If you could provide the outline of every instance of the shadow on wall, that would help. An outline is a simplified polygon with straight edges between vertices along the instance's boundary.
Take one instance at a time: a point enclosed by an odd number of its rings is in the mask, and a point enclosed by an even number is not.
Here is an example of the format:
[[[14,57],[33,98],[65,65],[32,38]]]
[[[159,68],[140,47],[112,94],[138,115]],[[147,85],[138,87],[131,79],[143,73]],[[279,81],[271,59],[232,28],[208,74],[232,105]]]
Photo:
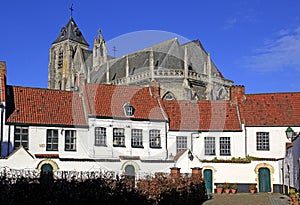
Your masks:
[[[13,150],[13,147],[11,143],[6,141],[4,142],[2,142],[1,156],[5,156],[5,157],[9,155]]]

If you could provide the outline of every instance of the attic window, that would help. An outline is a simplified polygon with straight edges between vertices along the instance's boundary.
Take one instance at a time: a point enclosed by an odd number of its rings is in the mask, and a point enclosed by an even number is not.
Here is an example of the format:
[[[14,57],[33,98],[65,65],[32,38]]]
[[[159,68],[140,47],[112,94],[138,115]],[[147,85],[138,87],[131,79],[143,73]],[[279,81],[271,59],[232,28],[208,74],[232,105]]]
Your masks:
[[[133,116],[134,114],[134,110],[135,110],[133,106],[129,103],[127,103],[123,106],[126,117],[127,116]]]

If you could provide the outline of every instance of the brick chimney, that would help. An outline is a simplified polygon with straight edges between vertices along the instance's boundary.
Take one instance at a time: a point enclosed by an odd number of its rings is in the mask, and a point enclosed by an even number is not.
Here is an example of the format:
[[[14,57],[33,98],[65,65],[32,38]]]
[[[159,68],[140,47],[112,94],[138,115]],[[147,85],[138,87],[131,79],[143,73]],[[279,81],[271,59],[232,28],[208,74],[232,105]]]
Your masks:
[[[245,99],[245,86],[241,85],[235,85],[237,86],[232,86],[230,89],[230,98],[232,103],[236,105],[244,101]]]
[[[158,97],[160,96],[160,83],[156,81],[151,81],[149,85],[149,87],[151,90],[152,95]]]
[[[202,168],[198,167],[194,167],[190,169],[192,169],[192,176],[193,178],[197,178],[201,179],[202,177]]]
[[[176,167],[172,167],[170,168],[171,172],[170,174],[172,178],[176,178],[180,176],[180,170],[181,168]]]
[[[0,103],[5,102],[6,100],[5,95],[6,97],[5,93],[6,87],[5,89],[6,85],[6,62],[0,61]]]

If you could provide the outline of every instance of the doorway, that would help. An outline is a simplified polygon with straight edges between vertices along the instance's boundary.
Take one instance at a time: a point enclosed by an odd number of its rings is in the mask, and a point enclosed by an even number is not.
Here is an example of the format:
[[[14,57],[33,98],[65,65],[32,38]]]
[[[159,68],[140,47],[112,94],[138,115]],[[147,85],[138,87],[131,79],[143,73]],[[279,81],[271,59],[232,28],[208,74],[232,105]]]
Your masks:
[[[212,181],[213,173],[211,169],[205,169],[204,172],[204,177],[206,190],[208,195],[210,195],[212,192],[212,183],[213,185]]]
[[[268,168],[264,167],[260,168],[259,168],[258,172],[259,178],[258,176],[259,180],[259,192],[271,192],[271,185],[270,170]]]
[[[125,168],[125,176],[128,180],[129,179],[135,180],[135,169],[133,165],[127,165]]]

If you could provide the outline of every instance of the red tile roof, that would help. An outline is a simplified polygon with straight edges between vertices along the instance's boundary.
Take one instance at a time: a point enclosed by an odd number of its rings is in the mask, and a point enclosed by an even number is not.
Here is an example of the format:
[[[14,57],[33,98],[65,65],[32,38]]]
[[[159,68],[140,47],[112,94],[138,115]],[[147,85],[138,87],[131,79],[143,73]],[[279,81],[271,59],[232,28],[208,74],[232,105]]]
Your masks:
[[[241,126],[239,121],[238,114],[236,106],[231,105],[230,102],[222,101],[197,101],[164,101],[165,107],[169,117],[170,121],[170,130],[183,130],[190,131],[194,130],[203,131],[241,131]]]
[[[8,100],[7,107],[7,123],[18,123],[42,125],[52,125],[75,126],[87,126],[84,113],[83,106],[81,99],[78,93],[73,92],[45,89],[32,88],[11,86],[7,86],[8,90],[7,96]]]
[[[85,100],[87,105],[87,110],[88,114],[95,116],[102,117],[125,118],[135,119],[158,120],[168,120],[163,116],[163,111],[160,107],[158,100],[161,98],[157,98],[152,95],[148,87],[124,86],[120,86],[97,84],[87,84],[85,87]],[[127,103],[129,103],[135,108],[134,116],[126,116],[123,106]]]
[[[287,93],[253,94],[247,94],[245,99],[240,106],[242,119],[246,126],[300,126],[300,93],[294,93]]]

